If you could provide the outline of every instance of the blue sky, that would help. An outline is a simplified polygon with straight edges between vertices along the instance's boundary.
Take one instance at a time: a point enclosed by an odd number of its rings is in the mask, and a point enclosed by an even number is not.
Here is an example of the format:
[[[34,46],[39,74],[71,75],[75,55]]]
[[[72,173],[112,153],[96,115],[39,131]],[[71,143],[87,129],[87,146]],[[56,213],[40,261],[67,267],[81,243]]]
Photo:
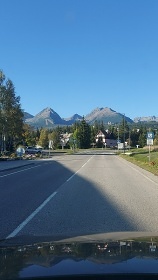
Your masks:
[[[1,28],[0,53],[0,67],[8,78],[12,80],[15,86],[16,94],[20,96],[22,108],[26,111],[34,115],[46,107],[51,107],[62,117],[69,117],[76,113],[84,116],[97,107],[109,107],[132,118],[139,116],[158,116],[158,0],[152,0],[4,0],[0,0],[0,24]]]

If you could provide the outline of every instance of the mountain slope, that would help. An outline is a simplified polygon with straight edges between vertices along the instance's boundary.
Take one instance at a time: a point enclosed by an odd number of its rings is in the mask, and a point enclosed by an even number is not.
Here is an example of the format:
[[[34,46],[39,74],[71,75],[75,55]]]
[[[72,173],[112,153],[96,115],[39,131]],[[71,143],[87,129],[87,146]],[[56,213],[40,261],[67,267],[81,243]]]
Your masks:
[[[121,115],[123,114],[118,113],[110,108],[107,107],[103,108],[98,108],[94,109],[91,113],[85,116],[86,121],[90,124],[93,124],[96,120],[99,121],[103,121],[105,123],[111,122],[112,123],[117,123],[121,122],[124,116],[125,115]],[[126,121],[130,123],[131,123],[134,121],[129,118],[125,116]]]
[[[81,121],[83,117],[75,113],[72,117],[68,118],[62,118],[52,109],[48,107],[39,112],[38,114],[31,118],[26,118],[25,122],[30,125],[34,127],[41,127],[52,128],[59,125],[61,126],[64,125],[71,125],[77,121]],[[86,121],[90,124],[92,124],[96,121],[102,121],[105,123],[111,122],[112,124],[115,123],[121,123],[124,116],[122,114],[118,113],[110,108],[106,107],[104,108],[98,108],[94,109],[91,113],[85,116]],[[125,116],[125,118],[127,122],[132,123],[133,121],[129,118]]]
[[[147,117],[138,117],[134,118],[134,122],[136,123],[141,122],[154,122],[152,121],[157,122],[158,122],[158,117],[154,116],[151,116]]]
[[[61,118],[54,110],[48,107],[44,109],[32,118],[30,119],[26,119],[26,123],[30,124],[31,126],[38,127],[45,127],[50,128],[56,125],[65,125],[66,123],[66,121]]]
[[[71,125],[77,121],[81,121],[83,118],[83,117],[77,114],[74,114],[72,117],[68,118],[64,118],[63,121],[64,119],[67,123],[67,124]]]
[[[24,116],[24,120],[31,118],[35,117],[34,116],[26,112],[23,112]]]

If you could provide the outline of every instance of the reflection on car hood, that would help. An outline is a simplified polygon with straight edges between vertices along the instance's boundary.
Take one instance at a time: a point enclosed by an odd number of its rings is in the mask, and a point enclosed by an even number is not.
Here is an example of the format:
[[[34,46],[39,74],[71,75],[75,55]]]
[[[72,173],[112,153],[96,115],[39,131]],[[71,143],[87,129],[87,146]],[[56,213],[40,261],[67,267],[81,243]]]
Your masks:
[[[64,237],[36,236],[24,236],[3,240],[0,243],[0,279],[12,279],[30,277],[68,275],[93,275],[131,273],[154,273],[158,274],[158,233],[121,232],[119,233],[109,233],[93,235],[74,237],[68,238]]]

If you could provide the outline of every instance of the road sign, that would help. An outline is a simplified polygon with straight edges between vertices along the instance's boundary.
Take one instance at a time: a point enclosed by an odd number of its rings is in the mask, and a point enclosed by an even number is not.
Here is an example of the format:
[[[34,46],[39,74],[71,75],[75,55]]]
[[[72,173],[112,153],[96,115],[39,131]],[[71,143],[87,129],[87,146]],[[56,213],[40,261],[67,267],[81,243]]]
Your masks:
[[[25,149],[22,147],[18,147],[16,151],[18,157],[19,155],[20,157],[25,154]]]
[[[124,143],[118,143],[118,149],[123,149],[124,147]]]
[[[151,245],[150,248],[151,252],[155,252],[156,250],[156,245]]]
[[[49,140],[49,149],[52,149],[53,147],[53,140]]]
[[[126,242],[122,241],[120,242],[120,246],[125,246],[126,244]]]
[[[151,139],[147,138],[147,145],[153,145],[153,139]]]
[[[154,133],[152,132],[147,132],[147,139],[153,139],[154,137]]]

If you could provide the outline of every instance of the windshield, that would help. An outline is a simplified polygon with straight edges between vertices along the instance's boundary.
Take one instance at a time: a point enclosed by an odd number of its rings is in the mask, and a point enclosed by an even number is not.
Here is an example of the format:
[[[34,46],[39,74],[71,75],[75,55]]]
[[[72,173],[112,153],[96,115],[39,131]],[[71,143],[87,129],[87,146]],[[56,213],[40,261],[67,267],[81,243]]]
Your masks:
[[[158,87],[157,81],[158,69],[158,32],[158,2],[145,0],[119,0],[86,0],[82,1],[62,0],[23,0],[1,1],[0,21],[1,25],[0,62],[0,221],[0,239],[24,236],[52,236],[51,240],[97,234],[124,232],[149,232],[154,233],[158,231],[158,128],[157,95]]]

